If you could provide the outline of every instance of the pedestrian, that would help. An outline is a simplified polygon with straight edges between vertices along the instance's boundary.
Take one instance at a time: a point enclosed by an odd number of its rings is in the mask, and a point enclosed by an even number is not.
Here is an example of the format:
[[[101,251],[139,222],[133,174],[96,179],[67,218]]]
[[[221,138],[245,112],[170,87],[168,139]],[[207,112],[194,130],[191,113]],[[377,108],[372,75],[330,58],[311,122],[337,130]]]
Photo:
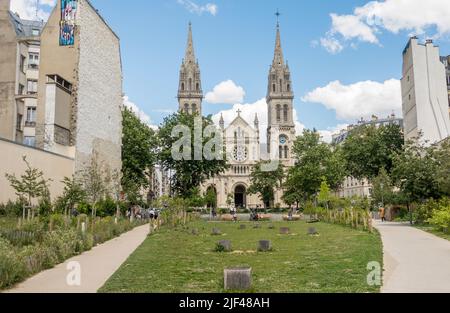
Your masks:
[[[385,214],[385,210],[384,206],[381,206],[379,209],[379,214],[382,222],[385,222],[386,221]]]

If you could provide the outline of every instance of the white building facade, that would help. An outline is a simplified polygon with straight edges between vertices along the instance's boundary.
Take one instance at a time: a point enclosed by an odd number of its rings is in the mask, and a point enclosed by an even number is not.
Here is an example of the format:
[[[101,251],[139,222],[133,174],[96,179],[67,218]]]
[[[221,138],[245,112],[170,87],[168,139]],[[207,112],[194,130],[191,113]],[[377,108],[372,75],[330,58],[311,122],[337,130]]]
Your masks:
[[[435,46],[431,40],[427,40],[425,44],[420,44],[417,38],[413,36],[410,40],[403,53],[403,78],[401,78],[403,110],[405,134],[405,140],[417,140],[422,134],[421,141],[431,144],[437,143],[449,137],[450,133],[450,124],[448,94],[446,78],[446,70],[445,66],[440,59],[439,47]]]

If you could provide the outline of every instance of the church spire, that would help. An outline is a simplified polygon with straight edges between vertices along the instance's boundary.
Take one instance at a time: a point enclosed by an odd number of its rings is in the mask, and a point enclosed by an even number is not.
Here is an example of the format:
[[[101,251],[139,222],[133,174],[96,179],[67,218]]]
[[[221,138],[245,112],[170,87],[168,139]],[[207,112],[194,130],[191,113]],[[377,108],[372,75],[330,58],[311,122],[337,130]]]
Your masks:
[[[195,63],[196,61],[194,48],[192,32],[192,24],[190,21],[189,24],[188,37],[186,50],[185,57],[185,62],[189,64],[190,63]]]
[[[274,68],[276,66],[284,65],[283,50],[282,52],[281,39],[279,22],[277,22],[277,26],[276,39],[274,55],[273,64]]]

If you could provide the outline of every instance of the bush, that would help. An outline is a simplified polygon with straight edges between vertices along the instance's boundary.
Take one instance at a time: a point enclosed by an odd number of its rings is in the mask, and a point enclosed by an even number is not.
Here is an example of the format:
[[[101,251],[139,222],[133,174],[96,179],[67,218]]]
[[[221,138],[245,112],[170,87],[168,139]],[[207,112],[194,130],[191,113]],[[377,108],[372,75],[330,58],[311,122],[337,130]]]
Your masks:
[[[10,201],[9,201],[5,204],[0,204],[0,216],[22,216],[22,214],[23,204],[19,201],[14,202]]]
[[[450,207],[445,207],[447,208],[433,210],[432,217],[427,220],[427,222],[433,225],[442,231],[447,232],[450,227]]]
[[[113,216],[116,214],[117,208],[117,203],[111,197],[107,197],[107,198],[102,200],[97,203],[97,216],[102,217],[109,216]]]
[[[446,210],[449,206],[450,208],[450,199],[448,198],[443,198],[439,200],[435,200],[431,199],[419,206],[415,209],[413,214],[415,222],[419,224],[428,223],[428,219],[429,221],[433,216],[435,211]]]
[[[20,259],[15,252],[14,248],[7,240],[0,238],[0,289],[8,287],[22,280],[26,277],[26,269]]]

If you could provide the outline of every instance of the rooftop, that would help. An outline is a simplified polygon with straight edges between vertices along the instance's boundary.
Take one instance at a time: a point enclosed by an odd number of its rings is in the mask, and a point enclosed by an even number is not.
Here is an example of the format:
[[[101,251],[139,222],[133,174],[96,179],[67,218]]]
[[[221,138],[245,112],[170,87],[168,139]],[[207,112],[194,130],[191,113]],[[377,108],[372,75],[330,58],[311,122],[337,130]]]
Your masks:
[[[20,38],[36,37],[38,38],[44,26],[44,22],[42,21],[21,19],[19,15],[10,11],[9,13],[10,15],[11,21],[15,29],[17,36]],[[36,34],[36,30],[37,30],[39,34],[37,36]]]

